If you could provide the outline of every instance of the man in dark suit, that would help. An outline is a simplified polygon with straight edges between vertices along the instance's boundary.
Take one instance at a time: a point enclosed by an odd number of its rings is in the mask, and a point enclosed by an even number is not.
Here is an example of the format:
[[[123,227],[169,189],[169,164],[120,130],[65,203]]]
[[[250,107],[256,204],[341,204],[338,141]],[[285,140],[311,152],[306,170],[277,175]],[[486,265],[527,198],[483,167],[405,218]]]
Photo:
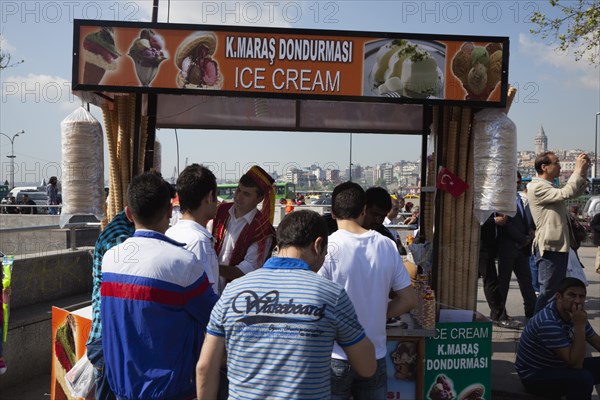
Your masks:
[[[524,302],[524,310],[526,318],[532,317],[534,313],[536,298],[532,283],[532,278],[529,266],[529,259],[531,255],[531,245],[534,230],[530,222],[531,219],[527,216],[528,210],[524,205],[520,195],[516,192],[517,211],[514,217],[506,217],[506,223],[499,228],[498,276],[500,292],[505,303],[507,298],[512,274],[514,270]],[[521,174],[517,172],[517,192],[521,183]]]
[[[480,235],[479,268],[479,272],[483,280],[484,294],[490,310],[490,317],[498,327],[512,329],[522,329],[523,325],[520,321],[515,320],[508,315],[505,308],[505,299],[501,294],[496,263],[496,259],[498,256],[498,229],[506,223],[507,217],[494,213],[492,214],[481,227]]]

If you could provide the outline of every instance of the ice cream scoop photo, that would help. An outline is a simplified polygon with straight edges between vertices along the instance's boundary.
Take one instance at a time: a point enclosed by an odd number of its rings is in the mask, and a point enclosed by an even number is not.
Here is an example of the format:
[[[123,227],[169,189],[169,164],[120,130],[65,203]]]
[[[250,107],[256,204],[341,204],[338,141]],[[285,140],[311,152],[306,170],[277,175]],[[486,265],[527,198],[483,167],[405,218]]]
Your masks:
[[[176,79],[178,87],[182,88],[205,89],[221,89],[223,80],[218,63],[213,57],[215,51],[217,46],[217,37],[211,32],[196,32],[185,39],[180,45],[177,50],[175,58],[175,62],[180,71]]]
[[[461,82],[467,93],[465,98],[469,100],[477,100],[484,101],[488,99],[491,93],[501,81],[502,75],[502,45],[499,43],[489,43],[485,46],[476,45],[472,42],[465,42],[461,47],[452,60],[452,72]]]
[[[91,33],[84,38],[83,47],[83,57],[85,61],[83,81],[84,84],[96,85],[100,83],[107,70],[117,70],[117,60],[121,55],[116,48],[115,43],[113,29],[110,27],[101,27],[100,31]]]
[[[163,37],[151,29],[142,29],[138,38],[134,40],[129,50],[128,55],[133,59],[135,66],[137,76],[142,86],[149,86],[158,73],[160,64],[168,58],[168,56],[164,47],[165,45]]]
[[[465,388],[458,396],[458,400],[485,400],[483,396],[484,396],[485,390],[484,386],[480,384],[472,384]]]
[[[443,90],[443,74],[433,53],[437,54],[444,59],[441,51],[434,49],[435,43],[416,43],[402,39],[394,39],[379,47],[375,54],[366,56],[375,58],[369,77],[372,87],[372,92],[378,96],[420,98],[441,97]]]
[[[436,381],[431,387],[428,396],[429,400],[454,400],[456,395],[453,389],[453,382],[446,375],[442,374],[437,376]]]

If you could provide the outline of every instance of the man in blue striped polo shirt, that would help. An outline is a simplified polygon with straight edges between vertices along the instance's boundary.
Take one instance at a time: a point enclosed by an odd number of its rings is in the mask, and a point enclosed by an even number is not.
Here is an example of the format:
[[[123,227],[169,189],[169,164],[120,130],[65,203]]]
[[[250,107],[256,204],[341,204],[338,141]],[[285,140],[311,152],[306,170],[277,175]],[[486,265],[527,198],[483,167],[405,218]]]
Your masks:
[[[555,398],[565,394],[567,400],[590,400],[593,386],[600,383],[600,357],[586,357],[586,341],[600,352],[600,338],[590,325],[584,306],[586,294],[585,284],[576,278],[564,278],[560,283],[554,299],[531,319],[524,330],[519,343],[515,365],[518,374],[523,384],[529,392],[548,398]]]
[[[323,263],[327,250],[328,233],[326,223],[320,215],[312,211],[301,210],[288,214],[279,225],[277,232],[278,256],[268,260],[263,267],[231,282],[226,288],[212,313],[197,369],[197,399],[216,399],[220,363],[226,348],[230,399],[330,399],[330,356],[335,340],[344,349],[353,368],[362,376],[369,377],[375,373],[376,365],[374,349],[358,320],[352,303],[342,287],[315,274]]]

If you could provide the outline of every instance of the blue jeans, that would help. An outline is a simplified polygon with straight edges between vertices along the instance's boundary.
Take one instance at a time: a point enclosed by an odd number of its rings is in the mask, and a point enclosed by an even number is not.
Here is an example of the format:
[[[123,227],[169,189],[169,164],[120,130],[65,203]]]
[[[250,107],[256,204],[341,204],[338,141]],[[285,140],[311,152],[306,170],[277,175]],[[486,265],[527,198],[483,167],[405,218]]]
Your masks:
[[[541,370],[526,379],[522,379],[522,383],[530,393],[536,394],[548,399],[555,399],[565,394],[567,400],[590,400],[594,384],[600,384],[600,357],[590,357],[585,359],[582,369],[568,368],[564,368]]]
[[[568,261],[568,253],[562,252],[545,251],[542,258],[537,247],[534,252],[538,269],[538,280],[540,284],[540,294],[536,302],[535,313],[543,309],[550,300],[555,294],[558,288],[560,281],[566,277],[566,273]]]
[[[541,292],[540,291],[540,287],[538,279],[538,267],[535,260],[536,260],[534,255],[532,254],[529,260],[529,264],[531,272],[533,289],[537,293]]]
[[[353,400],[382,400],[386,399],[387,391],[387,381],[386,360],[385,358],[377,360],[377,369],[373,377],[369,378],[362,378],[353,370],[348,361],[335,359],[331,359],[331,382],[332,400],[343,400],[348,399],[352,396]]]
[[[104,359],[102,347],[102,338],[93,341],[87,344],[87,356],[94,367],[95,371],[96,384],[95,397],[98,400],[116,400],[116,397],[109,386],[108,382],[105,375],[104,363]]]

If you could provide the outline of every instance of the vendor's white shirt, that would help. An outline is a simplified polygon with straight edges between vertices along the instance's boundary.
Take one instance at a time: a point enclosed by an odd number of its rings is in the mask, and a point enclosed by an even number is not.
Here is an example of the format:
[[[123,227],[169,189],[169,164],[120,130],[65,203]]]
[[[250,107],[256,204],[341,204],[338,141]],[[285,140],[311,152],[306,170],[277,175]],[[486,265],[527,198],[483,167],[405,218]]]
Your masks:
[[[399,291],[411,285],[410,278],[399,254],[396,244],[390,239],[371,229],[363,234],[356,234],[340,229],[329,236],[328,251],[324,264],[318,273],[344,287],[353,303],[359,320],[367,335],[374,345],[377,359],[385,358],[387,351],[386,319],[389,290]],[[332,358],[347,360],[347,356],[340,346],[335,342]]]
[[[222,245],[220,254],[218,256],[218,263],[221,265],[230,265],[231,257],[236,242],[245,226],[251,223],[259,209],[255,209],[236,219],[233,205],[228,211],[230,215]],[[255,270],[263,265],[257,262],[259,248],[258,243],[254,243],[248,248],[243,261],[235,266],[245,274]],[[267,239],[264,252],[267,252],[270,248],[272,238]],[[213,221],[211,221],[207,228],[212,232],[212,225]],[[261,260],[266,259],[266,254],[262,254]]]
[[[204,267],[209,281],[215,293],[219,294],[219,266],[217,256],[214,247],[214,238],[205,227],[194,221],[180,219],[177,224],[166,231],[167,236],[179,242],[186,244],[185,248],[193,253],[200,261]]]

